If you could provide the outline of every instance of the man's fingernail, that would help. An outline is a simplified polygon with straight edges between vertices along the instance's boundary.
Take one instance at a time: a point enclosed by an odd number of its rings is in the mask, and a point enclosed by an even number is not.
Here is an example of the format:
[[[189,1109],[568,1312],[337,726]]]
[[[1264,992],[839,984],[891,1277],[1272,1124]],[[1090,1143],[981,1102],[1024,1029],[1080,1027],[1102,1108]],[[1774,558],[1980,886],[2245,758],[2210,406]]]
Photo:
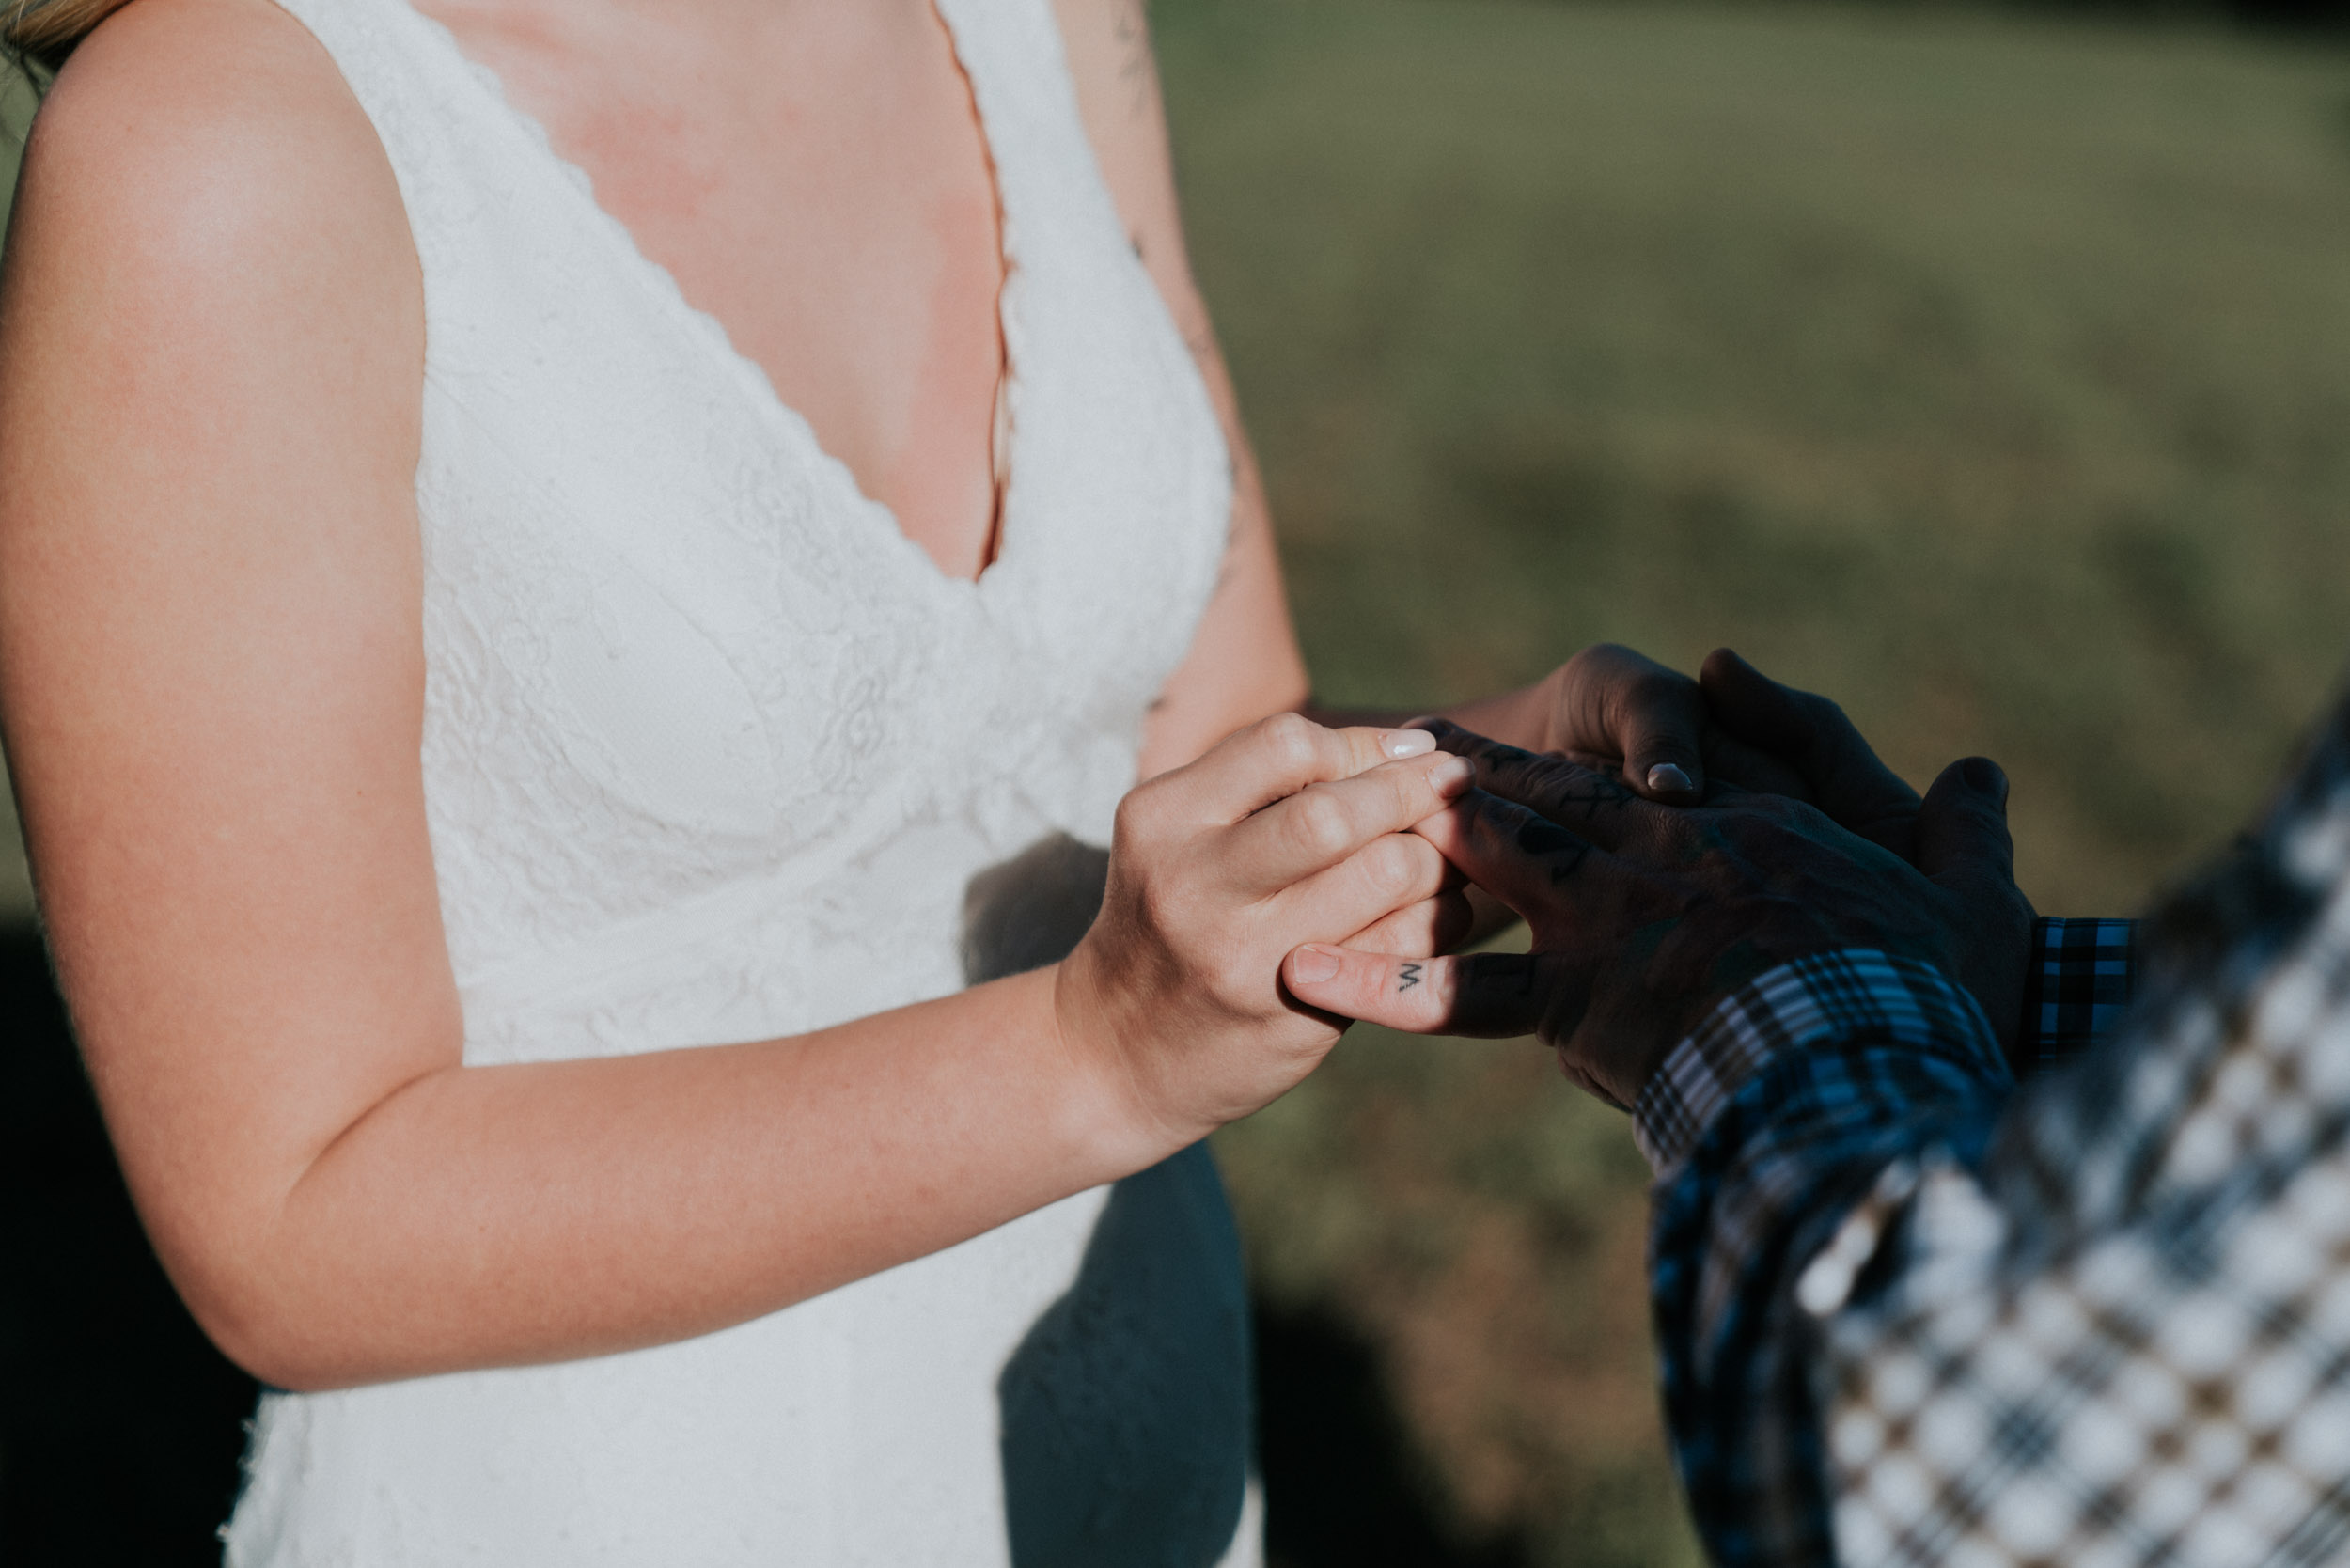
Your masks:
[[[1429,784],[1440,797],[1449,799],[1465,791],[1475,775],[1475,765],[1469,759],[1452,754],[1432,768],[1427,775]]]
[[[1390,759],[1400,760],[1425,754],[1435,748],[1435,737],[1427,730],[1415,729],[1401,729],[1386,731],[1381,738],[1382,750]]]
[[[1654,765],[1648,772],[1646,778],[1647,788],[1655,792],[1693,792],[1693,786],[1687,773],[1676,764],[1666,762]]]
[[[1291,972],[1293,981],[1308,984],[1317,984],[1331,980],[1340,972],[1340,963],[1337,955],[1324,949],[1308,946],[1297,949],[1291,958]]]
[[[1979,792],[1991,794],[2003,805],[2009,792],[2009,783],[2002,770],[1987,759],[1971,757],[1962,764],[1962,770],[1970,788]]]

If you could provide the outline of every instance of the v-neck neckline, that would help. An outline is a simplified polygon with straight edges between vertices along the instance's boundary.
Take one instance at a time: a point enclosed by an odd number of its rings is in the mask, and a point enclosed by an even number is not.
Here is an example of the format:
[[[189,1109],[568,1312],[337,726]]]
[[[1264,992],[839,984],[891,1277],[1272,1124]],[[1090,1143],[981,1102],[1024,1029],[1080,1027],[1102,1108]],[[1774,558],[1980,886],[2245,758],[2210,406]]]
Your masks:
[[[723,321],[687,298],[671,271],[645,251],[632,229],[597,198],[592,175],[559,150],[540,121],[514,102],[495,70],[466,53],[450,28],[409,0],[394,0],[448,49],[462,71],[541,154],[555,176],[590,210],[634,274],[672,310],[719,368],[735,377],[762,418],[803,446],[863,523],[870,524],[883,551],[905,560],[907,573],[934,586],[932,590],[979,596],[998,579],[1014,548],[1020,433],[1016,414],[1020,369],[1010,312],[1011,281],[1020,264],[1012,243],[1013,221],[995,133],[979,74],[949,4],[930,0],[930,8],[946,31],[956,65],[970,95],[995,207],[1000,275],[995,316],[1004,358],[991,420],[992,553],[974,578],[948,572],[905,531],[894,509],[866,492],[853,470],[826,447],[807,416],[783,399],[764,368],[739,349]]]

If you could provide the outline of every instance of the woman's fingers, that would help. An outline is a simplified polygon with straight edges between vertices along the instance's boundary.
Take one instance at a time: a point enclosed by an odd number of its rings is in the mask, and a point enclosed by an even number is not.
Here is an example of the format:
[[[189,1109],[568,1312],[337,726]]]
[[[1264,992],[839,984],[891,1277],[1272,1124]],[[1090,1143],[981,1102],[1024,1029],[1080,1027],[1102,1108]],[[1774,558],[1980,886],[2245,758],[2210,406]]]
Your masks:
[[[1590,998],[1590,980],[1561,955],[1490,953],[1424,959],[1312,943],[1293,950],[1283,963],[1282,979],[1292,996],[1308,1007],[1410,1033],[1503,1038],[1537,1033],[1551,1041],[1570,1036]]]
[[[1476,912],[1464,889],[1453,887],[1394,911],[1345,939],[1341,945],[1357,951],[1401,955],[1409,958],[1425,958],[1449,951],[1466,940],[1476,925]]]
[[[1340,864],[1367,845],[1407,829],[1442,809],[1469,787],[1475,766],[1465,759],[1434,753],[1377,766],[1350,777],[1312,784],[1262,808],[1224,835],[1215,851],[1237,886],[1258,898],[1273,894]]]
[[[1283,945],[1302,940],[1340,940],[1378,923],[1389,916],[1434,899],[1459,879],[1429,840],[1405,831],[1386,834],[1340,861],[1278,892],[1264,907],[1273,929],[1282,933]]]
[[[1234,823],[1312,785],[1351,778],[1387,762],[1426,756],[1435,750],[1434,738],[1419,729],[1325,728],[1293,713],[1272,715],[1229,737],[1192,764],[1143,786],[1154,794],[1180,794],[1193,813],[1222,824]]]

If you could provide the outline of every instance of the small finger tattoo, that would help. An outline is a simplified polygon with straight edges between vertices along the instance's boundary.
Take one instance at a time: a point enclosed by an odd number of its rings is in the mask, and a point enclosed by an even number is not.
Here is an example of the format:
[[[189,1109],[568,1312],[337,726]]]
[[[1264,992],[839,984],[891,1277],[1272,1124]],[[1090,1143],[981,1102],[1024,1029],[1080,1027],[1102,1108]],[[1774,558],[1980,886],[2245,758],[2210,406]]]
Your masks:
[[[1420,983],[1422,965],[1417,963],[1406,963],[1400,965],[1398,986],[1398,993],[1407,991]]]

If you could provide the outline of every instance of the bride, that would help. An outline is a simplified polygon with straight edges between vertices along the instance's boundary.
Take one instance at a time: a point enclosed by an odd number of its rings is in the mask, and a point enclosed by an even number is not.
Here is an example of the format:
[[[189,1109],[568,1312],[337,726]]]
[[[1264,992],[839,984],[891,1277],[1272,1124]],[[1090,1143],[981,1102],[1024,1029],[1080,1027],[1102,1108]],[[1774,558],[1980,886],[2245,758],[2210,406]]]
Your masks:
[[[1426,952],[1462,937],[1466,906],[1414,825],[1466,784],[1421,730],[1310,723],[1266,517],[1183,245],[1139,5],[1116,0],[18,0],[8,40],[63,67],[32,134],[0,287],[0,709],[58,974],[131,1187],[165,1268],[219,1345],[267,1382],[227,1554],[232,1563],[1249,1562],[1246,1306],[1230,1224],[1200,1140],[1309,1073],[1338,1028],[1283,998],[1277,963],[1306,940]],[[1619,756],[1635,786],[1680,799],[1697,786],[1695,688],[1606,649],[1457,717],[1518,743]]]

